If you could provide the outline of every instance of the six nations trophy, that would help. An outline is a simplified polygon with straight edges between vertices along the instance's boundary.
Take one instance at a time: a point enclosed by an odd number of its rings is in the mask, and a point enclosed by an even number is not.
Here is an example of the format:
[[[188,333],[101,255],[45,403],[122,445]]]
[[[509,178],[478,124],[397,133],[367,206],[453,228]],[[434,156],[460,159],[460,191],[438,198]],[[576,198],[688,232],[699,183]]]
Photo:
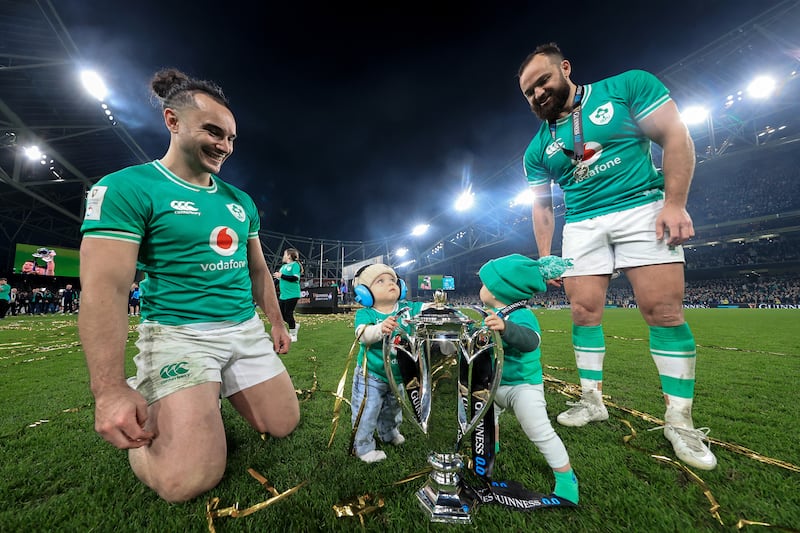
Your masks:
[[[459,523],[471,523],[470,512],[479,500],[477,494],[461,480],[465,460],[459,453],[463,439],[471,436],[475,474],[490,477],[494,459],[494,438],[495,428],[493,398],[501,379],[503,363],[503,351],[501,337],[468,316],[479,311],[474,308],[456,308],[446,304],[446,294],[437,290],[433,305],[405,321],[413,326],[413,336],[397,329],[391,336],[385,337],[383,346],[384,362],[390,386],[406,414],[424,434],[428,434],[433,389],[432,374],[432,354],[442,353],[442,358],[457,366],[457,431],[454,450],[450,452],[431,452],[428,458],[432,470],[426,483],[416,494],[420,504],[432,522]],[[401,375],[403,391],[397,386],[391,362],[395,355]]]

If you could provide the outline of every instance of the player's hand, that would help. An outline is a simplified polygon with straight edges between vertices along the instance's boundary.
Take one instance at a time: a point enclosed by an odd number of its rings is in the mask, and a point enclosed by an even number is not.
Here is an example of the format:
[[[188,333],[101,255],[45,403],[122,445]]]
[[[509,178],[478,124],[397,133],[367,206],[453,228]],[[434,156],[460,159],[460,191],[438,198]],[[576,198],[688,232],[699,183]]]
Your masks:
[[[149,445],[155,436],[153,432],[144,429],[148,416],[147,403],[142,395],[137,391],[133,389],[123,380],[118,384],[111,385],[95,394],[95,430],[107,441],[119,449],[126,449],[137,448]]]
[[[563,286],[563,282],[562,278],[554,278],[556,279],[552,279],[546,280],[546,285],[556,288],[560,288]]]
[[[273,324],[270,333],[276,353],[280,354],[284,354],[288,353],[291,345],[291,337],[282,322],[277,324]]]
[[[484,319],[484,323],[491,331],[497,331],[501,333],[505,330],[505,320],[497,315],[494,311],[488,309],[488,316]]]
[[[669,246],[676,246],[684,243],[695,235],[692,219],[685,208],[670,205],[665,203],[665,204],[656,220],[656,236],[657,240],[667,239],[666,244]]]
[[[280,279],[281,275],[280,271],[277,271],[272,274],[272,277],[277,280],[278,279]]]

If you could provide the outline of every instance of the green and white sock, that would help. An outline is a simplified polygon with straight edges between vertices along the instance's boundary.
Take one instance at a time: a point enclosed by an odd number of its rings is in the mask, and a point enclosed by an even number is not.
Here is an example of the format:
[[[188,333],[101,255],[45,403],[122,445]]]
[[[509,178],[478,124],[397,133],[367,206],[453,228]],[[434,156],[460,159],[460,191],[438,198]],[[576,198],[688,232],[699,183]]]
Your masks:
[[[606,350],[602,325],[594,326],[581,326],[573,325],[572,332],[572,341],[576,359],[582,391],[597,390],[602,382],[603,378],[603,363]]]
[[[650,326],[650,351],[659,373],[663,393],[671,398],[675,397],[690,400],[694,398],[696,352],[696,343],[687,322],[679,326],[671,327]]]

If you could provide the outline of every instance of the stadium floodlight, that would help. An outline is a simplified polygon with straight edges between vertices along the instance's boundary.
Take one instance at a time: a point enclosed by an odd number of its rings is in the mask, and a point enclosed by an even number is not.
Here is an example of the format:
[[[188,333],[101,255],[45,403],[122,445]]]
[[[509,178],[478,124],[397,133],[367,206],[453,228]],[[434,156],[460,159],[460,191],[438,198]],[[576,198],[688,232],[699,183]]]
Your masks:
[[[395,251],[395,255],[398,257],[403,257],[408,253],[408,249],[405,247],[400,247]]]
[[[85,89],[95,98],[102,103],[108,93],[108,91],[105,84],[98,74],[92,70],[83,70],[81,73],[81,79]]]
[[[31,161],[42,160],[46,158],[46,155],[41,152],[38,146],[33,145],[29,146],[23,148],[23,151],[26,157]]]
[[[474,204],[474,194],[471,189],[471,184],[467,189],[462,192],[456,200],[454,206],[457,211],[465,211],[470,209]]]
[[[688,125],[704,123],[707,120],[709,112],[707,108],[700,106],[689,106],[681,113],[681,117],[684,123]]]
[[[413,228],[412,233],[413,236],[420,236],[426,233],[430,226],[429,224],[418,224]]]
[[[526,188],[515,196],[511,202],[510,206],[513,207],[517,205],[531,205],[535,198],[535,194],[531,188]]]
[[[405,261],[395,266],[394,268],[397,269],[403,268],[412,264],[416,262],[416,260],[415,259],[412,259]]]
[[[775,80],[768,76],[758,76],[747,86],[747,92],[749,96],[760,99],[767,98],[774,92],[776,84]]]

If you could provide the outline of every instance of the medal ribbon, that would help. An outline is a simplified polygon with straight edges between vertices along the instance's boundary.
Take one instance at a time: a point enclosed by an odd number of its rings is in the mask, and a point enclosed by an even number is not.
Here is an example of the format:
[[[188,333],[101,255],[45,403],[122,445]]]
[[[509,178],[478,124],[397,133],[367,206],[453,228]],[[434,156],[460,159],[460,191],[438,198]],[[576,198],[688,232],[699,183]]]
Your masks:
[[[573,108],[571,113],[572,119],[572,129],[574,141],[574,151],[566,148],[562,146],[561,148],[564,154],[566,155],[578,165],[584,158],[584,148],[582,124],[582,107],[581,103],[583,94],[583,86],[578,86],[574,97]],[[548,121],[551,136],[554,141],[556,140],[556,121]]]

